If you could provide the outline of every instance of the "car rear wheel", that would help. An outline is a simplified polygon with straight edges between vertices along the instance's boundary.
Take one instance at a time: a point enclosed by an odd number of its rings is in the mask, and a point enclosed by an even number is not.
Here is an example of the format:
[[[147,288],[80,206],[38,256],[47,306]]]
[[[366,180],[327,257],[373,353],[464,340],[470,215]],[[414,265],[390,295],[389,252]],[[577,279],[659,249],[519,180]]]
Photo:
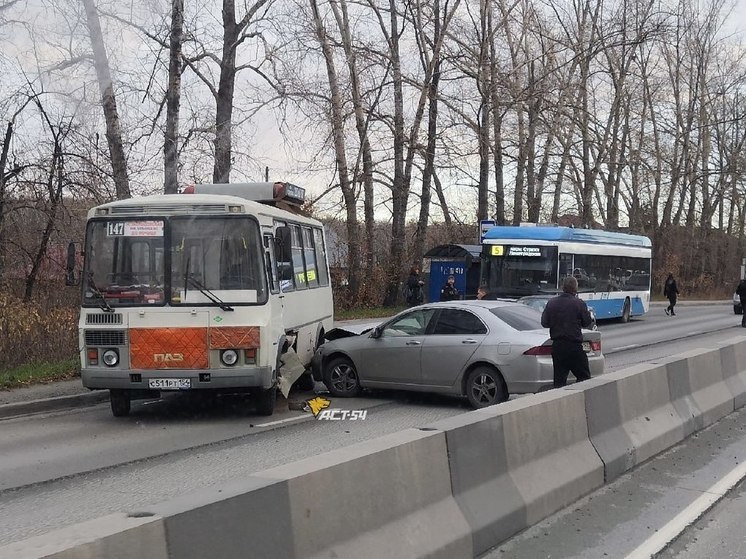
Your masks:
[[[125,417],[129,415],[131,407],[131,396],[129,390],[113,389],[110,392],[110,404],[112,413],[114,417]]]
[[[484,366],[479,366],[470,372],[466,380],[466,395],[470,405],[476,409],[487,407],[507,400],[509,396],[503,380],[499,372],[490,367]]]
[[[339,357],[330,361],[324,372],[324,382],[332,395],[339,397],[353,397],[358,395],[362,389],[356,368],[352,361],[345,357]]]

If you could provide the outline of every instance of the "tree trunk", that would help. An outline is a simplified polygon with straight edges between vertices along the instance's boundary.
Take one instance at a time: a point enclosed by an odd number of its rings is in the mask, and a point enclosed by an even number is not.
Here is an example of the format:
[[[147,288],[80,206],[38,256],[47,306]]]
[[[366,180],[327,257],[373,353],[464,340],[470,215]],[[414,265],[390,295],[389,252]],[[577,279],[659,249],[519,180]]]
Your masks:
[[[182,40],[183,30],[184,0],[172,0],[172,19],[170,35],[169,68],[169,75],[168,88],[166,96],[167,114],[164,147],[164,193],[169,194],[178,193],[178,148],[180,97],[182,62]]]
[[[28,302],[31,300],[34,288],[38,275],[47,252],[50,238],[55,228],[57,211],[61,202],[64,183],[64,175],[62,149],[60,142],[59,137],[55,137],[54,149],[49,174],[47,187],[51,205],[47,214],[47,222],[37,251],[32,264],[32,267],[25,281],[25,287],[23,301]]]
[[[106,123],[106,136],[110,154],[117,199],[125,199],[131,197],[128,175],[126,158],[124,150],[120,123],[108,58],[105,47],[98,12],[93,0],[82,0],[85,8],[89,33],[93,51],[94,63],[102,99],[103,110]]]
[[[346,152],[345,133],[345,119],[343,102],[332,48],[319,12],[317,0],[310,0],[313,13],[316,36],[323,52],[331,96],[331,125],[337,171],[345,205],[347,218],[346,222],[348,242],[347,257],[349,289],[354,302],[359,291],[360,267],[360,238],[355,193],[349,177],[349,170]]]
[[[420,206],[420,211],[415,238],[414,256],[417,260],[421,259],[425,252],[426,234],[430,211],[431,191],[431,184],[434,171],[435,155],[437,136],[438,108],[438,91],[440,75],[441,62],[439,58],[434,61],[433,75],[429,87],[428,97],[429,101],[428,120],[428,131]],[[433,5],[434,33],[433,44],[437,43],[440,35],[440,0],[434,0]]]

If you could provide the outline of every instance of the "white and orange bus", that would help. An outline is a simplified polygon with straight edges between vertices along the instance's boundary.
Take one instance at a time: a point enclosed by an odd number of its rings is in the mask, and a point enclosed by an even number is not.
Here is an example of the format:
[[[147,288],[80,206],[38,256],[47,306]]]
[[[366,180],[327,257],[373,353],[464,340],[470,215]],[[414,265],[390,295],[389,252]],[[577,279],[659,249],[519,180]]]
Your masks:
[[[79,328],[82,383],[90,389],[109,389],[113,415],[128,416],[132,398],[158,396],[165,390],[205,390],[253,393],[258,414],[273,414],[283,354],[292,348],[303,365],[309,364],[314,352],[333,322],[333,304],[323,224],[291,210],[303,203],[304,189],[285,183],[254,183],[248,184],[194,185],[180,194],[143,197],[107,203],[89,210],[86,233]]]

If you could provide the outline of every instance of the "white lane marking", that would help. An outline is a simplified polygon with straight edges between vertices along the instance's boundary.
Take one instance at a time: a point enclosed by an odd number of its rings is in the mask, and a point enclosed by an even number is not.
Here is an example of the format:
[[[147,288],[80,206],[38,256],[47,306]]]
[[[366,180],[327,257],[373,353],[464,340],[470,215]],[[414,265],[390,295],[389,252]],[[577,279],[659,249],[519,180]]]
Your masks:
[[[661,551],[672,541],[713,506],[741,481],[746,477],[746,461],[732,470],[688,506],[670,521],[628,555],[625,559],[648,559]]]
[[[309,415],[301,415],[303,416],[298,416],[284,419],[260,424],[254,424],[253,427],[268,427],[283,424],[291,423],[295,422],[299,422],[303,420],[307,420],[313,416]]]
[[[608,352],[619,352],[637,348],[642,346],[640,345],[642,344],[633,344],[631,345],[623,346],[615,348],[611,348]]]

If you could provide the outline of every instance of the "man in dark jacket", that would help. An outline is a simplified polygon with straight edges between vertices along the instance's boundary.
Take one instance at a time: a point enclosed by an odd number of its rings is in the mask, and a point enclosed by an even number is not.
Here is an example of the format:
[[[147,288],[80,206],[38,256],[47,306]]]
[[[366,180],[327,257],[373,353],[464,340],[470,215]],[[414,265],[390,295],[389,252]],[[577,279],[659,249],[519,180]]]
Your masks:
[[[742,279],[737,288],[736,293],[739,297],[741,305],[742,311],[742,321],[741,326],[746,328],[746,279]]]
[[[674,279],[673,274],[669,274],[667,279],[664,285],[664,296],[668,298],[669,302],[669,306],[665,310],[666,314],[671,316],[675,316],[674,308],[677,302],[677,297],[679,293],[676,280]]]
[[[578,383],[590,378],[590,372],[588,358],[582,346],[583,339],[582,328],[589,328],[593,322],[586,303],[577,297],[578,282],[576,278],[571,276],[566,278],[563,283],[563,293],[548,301],[541,318],[542,326],[550,329],[550,336],[552,340],[552,356],[554,371],[554,387],[558,388],[566,385],[568,374],[572,371]]]
[[[407,282],[407,304],[410,306],[416,306],[422,304],[424,299],[422,291],[422,287],[425,283],[420,279],[418,267],[413,267],[410,272]]]
[[[440,301],[450,301],[459,299],[459,293],[455,286],[455,278],[452,274],[451,276],[449,276],[445,285],[441,290],[440,297]]]

